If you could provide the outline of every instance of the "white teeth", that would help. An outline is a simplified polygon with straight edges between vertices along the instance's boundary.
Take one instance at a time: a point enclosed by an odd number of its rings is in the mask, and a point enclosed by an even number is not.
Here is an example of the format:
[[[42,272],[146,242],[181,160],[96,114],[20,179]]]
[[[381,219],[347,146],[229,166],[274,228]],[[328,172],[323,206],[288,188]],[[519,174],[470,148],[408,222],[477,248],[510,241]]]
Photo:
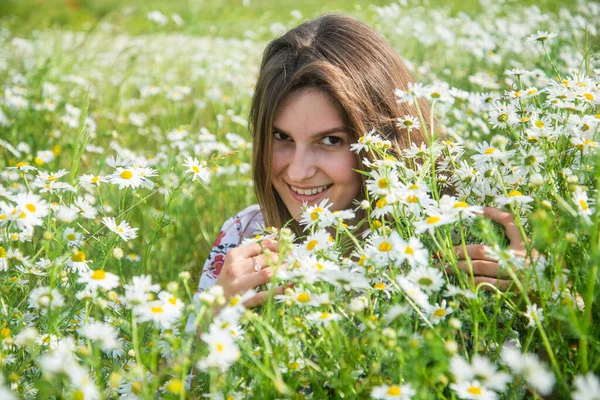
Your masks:
[[[332,185],[326,185],[321,187],[310,189],[305,189],[307,190],[296,188],[290,185],[293,191],[299,194],[304,195],[313,195],[321,192],[326,189],[330,187]]]

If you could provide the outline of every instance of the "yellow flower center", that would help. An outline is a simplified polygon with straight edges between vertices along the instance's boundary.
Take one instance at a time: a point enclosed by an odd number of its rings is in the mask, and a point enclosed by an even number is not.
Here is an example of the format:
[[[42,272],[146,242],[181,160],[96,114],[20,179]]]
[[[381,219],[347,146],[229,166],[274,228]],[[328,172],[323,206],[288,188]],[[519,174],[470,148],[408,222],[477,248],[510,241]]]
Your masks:
[[[91,178],[91,183],[95,183],[94,184],[99,182],[100,178],[97,176],[95,176]]]
[[[545,127],[545,123],[543,121],[539,120],[535,122],[536,127],[540,128],[540,129]]]
[[[26,204],[26,208],[29,212],[33,213],[36,212],[36,208],[34,204],[28,203],[30,204]]]
[[[320,316],[320,319],[328,319],[330,315],[330,314],[326,312],[322,312]]]
[[[138,381],[137,381],[132,384],[131,389],[134,394],[139,394],[143,393],[143,386],[142,382]]]
[[[176,394],[182,393],[181,392],[183,388],[183,384],[181,380],[177,378],[173,378],[166,386],[166,389],[170,392]]]
[[[16,166],[18,168],[24,167],[28,165],[27,163],[22,161],[22,162],[17,163]]]
[[[236,296],[231,299],[229,304],[233,307],[233,306],[237,305],[240,299],[240,298]]]
[[[311,298],[309,294],[307,293],[300,293],[297,297],[298,302],[302,303],[306,303],[310,301]]]
[[[390,386],[386,394],[390,396],[400,396],[401,394],[401,390],[399,386],[397,385],[393,385],[391,386]]]
[[[436,216],[431,216],[427,218],[426,221],[427,224],[434,224],[440,221],[440,218]]]
[[[410,255],[414,254],[414,249],[411,247],[407,245],[405,250],[405,254],[409,254]]]
[[[584,211],[587,211],[588,209],[588,205],[586,201],[582,199],[578,201],[580,202],[579,203],[581,207]]]
[[[76,235],[73,233],[69,233],[67,236],[68,240],[72,241],[76,239]]]
[[[379,250],[382,252],[389,252],[392,248],[392,247],[391,243],[383,241],[379,246]]]
[[[378,186],[380,189],[384,189],[388,187],[389,185],[389,183],[387,179],[386,178],[382,178],[378,180]]]
[[[480,387],[478,387],[471,385],[467,390],[470,394],[477,395],[482,395],[482,391]]]
[[[199,166],[193,165],[191,168],[193,172],[197,174],[200,173],[200,169],[197,167]]]
[[[151,312],[155,314],[159,314],[164,312],[164,309],[160,306],[153,306],[155,307],[151,307]]]
[[[84,262],[86,259],[85,253],[81,252],[83,251],[79,251],[71,257],[71,260],[74,262]]]
[[[468,206],[469,205],[465,202],[462,201],[455,203],[453,207],[453,208],[457,209],[455,208],[467,208]]]
[[[317,246],[318,242],[317,240],[311,240],[311,241],[307,243],[306,248],[308,251],[312,250]]]
[[[508,193],[508,197],[513,197],[522,196],[522,193],[516,190],[512,190],[512,191]]]
[[[590,100],[594,100],[594,96],[590,93],[585,93],[584,96],[586,99],[592,101]]]
[[[446,315],[446,310],[442,308],[439,308],[435,310],[433,314],[434,316],[440,318]]]
[[[362,266],[363,266],[366,260],[366,255],[362,255],[359,259],[358,264]]]
[[[175,305],[177,304],[177,298],[175,297],[169,297],[168,300],[170,304]]]
[[[385,290],[386,286],[384,283],[380,282],[378,284],[377,282],[374,286],[373,285],[374,289],[381,290]]]
[[[415,184],[412,185],[407,189],[411,190],[415,190],[419,189],[419,186]]]
[[[288,364],[288,368],[291,370],[296,370],[300,368],[300,363],[296,361],[295,361]]]
[[[133,175],[131,171],[127,170],[125,170],[120,174],[121,178],[126,179],[131,179]]]
[[[387,204],[387,202],[385,198],[381,198],[383,199],[379,199],[376,203],[376,207],[378,208],[382,208],[386,206]]]
[[[494,153],[495,152],[495,148],[489,148],[483,152],[485,153],[483,154],[489,155]]]
[[[102,280],[106,279],[106,272],[103,270],[96,270],[92,273],[91,277],[92,279],[97,280]]]
[[[407,197],[407,202],[412,203],[418,203],[418,199],[417,196],[413,195],[414,194],[409,194]]]

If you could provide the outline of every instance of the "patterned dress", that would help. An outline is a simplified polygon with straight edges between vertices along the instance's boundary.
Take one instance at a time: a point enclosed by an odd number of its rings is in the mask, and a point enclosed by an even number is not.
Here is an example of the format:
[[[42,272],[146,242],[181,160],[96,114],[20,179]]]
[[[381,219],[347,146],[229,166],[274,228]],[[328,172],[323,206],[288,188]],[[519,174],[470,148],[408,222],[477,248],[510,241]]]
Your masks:
[[[215,283],[221,271],[227,252],[231,249],[238,246],[244,239],[253,237],[255,232],[264,226],[264,221],[260,209],[258,205],[252,205],[232,217],[226,221],[220,231],[205,263],[197,291],[199,293],[213,286]]]

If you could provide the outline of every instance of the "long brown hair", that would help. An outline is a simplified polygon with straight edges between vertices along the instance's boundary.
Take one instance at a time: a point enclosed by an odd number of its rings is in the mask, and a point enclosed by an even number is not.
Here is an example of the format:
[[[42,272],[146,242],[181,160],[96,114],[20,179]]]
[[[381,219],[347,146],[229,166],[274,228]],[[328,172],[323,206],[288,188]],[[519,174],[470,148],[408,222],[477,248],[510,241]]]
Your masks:
[[[408,103],[397,104],[394,92],[397,88],[406,90],[412,78],[403,61],[383,37],[365,24],[351,17],[337,14],[327,14],[302,24],[269,43],[264,52],[262,63],[252,102],[250,114],[250,128],[254,139],[253,162],[253,174],[256,195],[262,210],[266,225],[280,227],[293,218],[271,183],[272,140],[274,119],[288,96],[304,88],[315,87],[329,94],[339,108],[350,138],[355,142],[364,134],[374,128],[380,135],[392,141],[395,148],[400,149],[410,146],[407,131],[396,126],[396,119],[407,114],[417,116],[416,108]],[[412,130],[409,140],[418,144],[426,141],[420,131]],[[419,106],[424,120],[429,122],[430,108],[425,101]],[[292,229],[298,233],[298,225],[293,220]]]

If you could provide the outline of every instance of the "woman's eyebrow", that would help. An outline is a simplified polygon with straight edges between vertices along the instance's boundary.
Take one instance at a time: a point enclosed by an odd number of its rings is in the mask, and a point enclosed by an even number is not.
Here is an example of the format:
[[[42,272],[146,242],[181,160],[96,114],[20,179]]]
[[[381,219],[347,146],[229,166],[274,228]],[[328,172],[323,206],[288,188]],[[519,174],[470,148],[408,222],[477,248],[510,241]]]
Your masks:
[[[338,127],[336,127],[328,129],[324,131],[313,133],[315,134],[309,135],[312,137],[324,136],[329,135],[333,133],[347,133],[347,131],[346,127],[342,126]],[[279,132],[284,134],[288,136],[293,136],[288,132],[284,130],[275,126],[273,126],[273,131]]]

